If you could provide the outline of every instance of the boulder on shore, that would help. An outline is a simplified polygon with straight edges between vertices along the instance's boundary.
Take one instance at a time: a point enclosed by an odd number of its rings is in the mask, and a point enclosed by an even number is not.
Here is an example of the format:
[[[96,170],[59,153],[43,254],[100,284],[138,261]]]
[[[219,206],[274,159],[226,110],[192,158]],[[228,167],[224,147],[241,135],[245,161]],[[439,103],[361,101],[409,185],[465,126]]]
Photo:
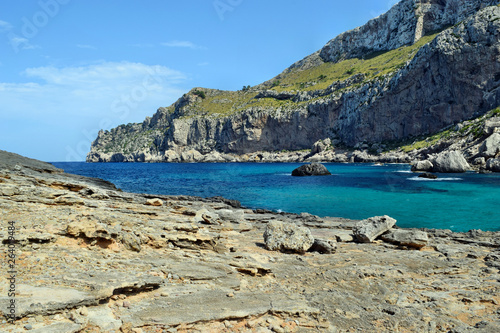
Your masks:
[[[359,222],[353,229],[353,234],[358,242],[368,243],[372,242],[379,236],[390,230],[396,223],[396,220],[386,215],[380,216],[369,218]]]
[[[381,239],[387,242],[400,245],[419,249],[427,245],[428,241],[428,235],[425,231],[413,230],[397,229],[399,230],[393,230],[381,236]]]
[[[304,253],[310,249],[314,242],[314,239],[309,228],[297,226],[296,224],[287,222],[277,221],[272,221],[267,224],[263,237],[264,237],[265,245],[268,250],[274,251],[291,252]]]
[[[411,170],[412,171],[430,171],[433,169],[433,165],[430,161],[426,160],[422,160],[424,161],[419,161],[412,165]]]
[[[500,172],[500,159],[498,159],[490,158],[486,163],[486,170],[494,172]]]
[[[439,154],[433,161],[434,166],[432,172],[451,173],[461,173],[465,172],[471,168],[468,163],[465,159],[461,152],[457,151],[447,151]]]
[[[335,252],[337,246],[336,245],[336,241],[319,239],[315,239],[313,244],[309,250],[311,252],[316,252],[324,254],[331,254]]]
[[[292,176],[320,176],[331,175],[331,174],[325,166],[319,163],[313,163],[309,164],[306,164],[299,167],[292,171]]]
[[[481,146],[480,145],[479,151],[483,157],[489,158],[494,157],[500,152],[500,134],[498,133],[494,133],[486,139]]]

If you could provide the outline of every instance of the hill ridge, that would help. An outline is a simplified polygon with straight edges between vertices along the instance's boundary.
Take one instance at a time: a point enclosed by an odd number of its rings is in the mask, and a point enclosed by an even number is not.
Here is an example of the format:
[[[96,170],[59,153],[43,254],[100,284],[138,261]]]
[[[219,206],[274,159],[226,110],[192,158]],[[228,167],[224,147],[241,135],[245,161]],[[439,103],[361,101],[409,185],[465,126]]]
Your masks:
[[[141,124],[122,125],[107,132],[101,131],[92,146],[86,161],[144,161],[157,162],[180,161],[182,154],[188,152],[197,160],[207,155],[242,154],[264,151],[309,149],[316,141],[328,138],[350,146],[363,142],[381,142],[434,133],[449,125],[483,114],[499,105],[498,82],[500,65],[495,59],[500,8],[492,6],[473,11],[498,1],[427,1],[403,0],[387,13],[361,27],[342,34],[332,40],[322,49],[294,64],[276,77],[254,87],[245,87],[239,91],[225,91],[203,88],[194,88],[170,107],[160,108],[153,117],[149,117]],[[412,15],[423,24],[419,31],[425,32],[438,26],[445,29],[441,32],[419,37],[416,43],[407,38],[385,38],[390,45],[399,47],[388,50],[366,49],[362,57],[327,58],[336,42],[342,44],[348,34],[368,32],[377,21],[384,27],[392,25],[390,18],[398,18],[402,15]],[[462,21],[457,21],[470,12],[476,13]],[[464,6],[454,6],[463,2]],[[469,73],[471,68],[477,72]]]

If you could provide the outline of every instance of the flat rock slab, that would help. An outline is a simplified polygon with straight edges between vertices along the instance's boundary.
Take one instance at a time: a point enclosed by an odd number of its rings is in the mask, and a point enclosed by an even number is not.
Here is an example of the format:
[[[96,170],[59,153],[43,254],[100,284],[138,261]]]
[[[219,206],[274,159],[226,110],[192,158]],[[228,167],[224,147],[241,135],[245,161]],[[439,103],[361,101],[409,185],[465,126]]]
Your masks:
[[[381,239],[388,242],[400,245],[416,248],[421,248],[427,245],[429,240],[427,232],[416,230],[409,230],[397,229],[399,230],[394,230],[387,233],[381,236]]]
[[[98,304],[95,295],[74,289],[53,287],[38,287],[22,284],[16,286],[18,294],[16,298],[16,315],[19,317],[24,317],[31,314],[49,314],[58,312],[67,308],[74,308],[79,306],[94,305]],[[7,308],[9,298],[4,297],[0,298],[1,311]]]
[[[186,261],[168,265],[166,268],[171,274],[179,275],[177,276],[194,281],[213,280],[227,277],[233,270],[229,267],[221,264],[215,264],[191,261],[193,262]]]
[[[81,331],[82,327],[82,325],[74,323],[70,323],[69,322],[65,323],[57,323],[33,329],[28,332],[32,333],[75,333]]]
[[[307,313],[318,313],[319,310],[308,305],[307,301],[301,298],[293,298],[280,295],[260,293],[235,293],[233,297],[228,297],[227,292],[206,290],[171,298],[163,298],[152,300],[146,300],[142,302],[135,307],[139,311],[131,311],[130,315],[134,322],[154,323],[162,325],[175,326],[184,323],[190,323],[200,321],[210,321],[214,320],[221,321],[231,319],[262,315],[270,311],[294,313],[294,312]]]

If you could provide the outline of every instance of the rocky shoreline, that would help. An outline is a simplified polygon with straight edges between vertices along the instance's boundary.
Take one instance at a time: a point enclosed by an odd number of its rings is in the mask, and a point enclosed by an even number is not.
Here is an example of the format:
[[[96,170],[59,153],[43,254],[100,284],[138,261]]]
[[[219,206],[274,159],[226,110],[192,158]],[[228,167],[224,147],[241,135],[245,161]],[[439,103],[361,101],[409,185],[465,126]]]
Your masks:
[[[298,215],[243,208],[237,201],[218,198],[149,195],[122,192],[109,182],[67,174],[49,164],[0,151],[0,233],[5,249],[1,254],[2,267],[6,267],[8,258],[7,244],[13,244],[15,251],[15,323],[9,323],[10,289],[13,283],[5,278],[0,281],[1,332],[373,332],[500,332],[500,233],[475,230],[465,233],[455,233],[448,230],[418,230],[397,228],[388,217],[382,219],[388,228],[380,234],[380,225],[371,220],[362,222],[338,218],[322,218],[305,213]],[[301,247],[308,250],[294,251],[280,245],[271,251],[269,226],[288,230],[286,226],[301,228],[317,247]],[[285,237],[287,245],[292,237],[288,233]]]
[[[223,153],[216,151],[210,151],[203,154],[195,149],[181,150],[169,150],[160,154],[154,155],[142,152],[127,155],[114,153],[109,154],[90,152],[87,158],[87,162],[138,162],[161,163],[229,163],[243,162],[268,163],[309,163],[313,162],[328,163],[401,163],[414,165],[414,171],[452,172],[464,172],[469,170],[484,172],[500,172],[500,109],[497,108],[476,119],[465,121],[444,129],[435,135],[419,138],[414,138],[412,142],[406,144],[399,142],[391,145],[378,143],[365,143],[359,144],[354,147],[338,147],[339,142],[329,139],[319,140],[312,145],[311,149],[296,151],[278,151],[272,152],[264,151],[242,154]],[[453,168],[446,166],[441,168],[443,158],[447,164],[454,164]]]

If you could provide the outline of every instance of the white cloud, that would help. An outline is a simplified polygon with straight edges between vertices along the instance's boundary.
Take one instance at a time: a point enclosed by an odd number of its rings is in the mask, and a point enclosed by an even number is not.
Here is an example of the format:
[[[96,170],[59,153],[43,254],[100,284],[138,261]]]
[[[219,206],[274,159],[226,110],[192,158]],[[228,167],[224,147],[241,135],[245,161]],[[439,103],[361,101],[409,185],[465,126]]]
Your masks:
[[[9,33],[8,36],[11,46],[16,52],[20,50],[25,50],[38,49],[41,47],[40,46],[29,43],[29,39],[15,35],[16,34]]]
[[[9,31],[12,29],[12,25],[9,23],[5,21],[0,20],[0,32],[4,32]]]
[[[138,83],[147,78],[151,78],[151,82],[176,83],[185,79],[185,75],[178,71],[173,70],[163,66],[151,66],[140,63],[124,62],[102,62],[85,66],[57,68],[53,66],[29,68],[22,73],[28,77],[32,77],[40,79],[51,85],[62,85],[66,87],[85,87],[92,91],[96,88],[103,88],[111,85],[114,89],[122,89]]]
[[[158,107],[168,106],[177,100],[186,91],[180,86],[188,80],[183,73],[160,65],[152,66],[140,63],[124,62],[101,62],[84,66],[56,67],[52,66],[28,68],[23,73],[28,82],[22,83],[0,83],[0,98],[2,102],[1,123],[14,124],[11,133],[1,133],[6,137],[22,141],[30,137],[23,123],[40,123],[40,131],[44,132],[42,142],[33,142],[33,146],[39,144],[45,148],[52,144],[59,154],[73,160],[78,159],[83,160],[97,134],[98,130],[111,128],[123,123],[140,122],[147,116],[151,116]],[[66,160],[65,157],[59,157],[58,160]]]
[[[204,47],[200,46],[197,45],[189,41],[182,41],[174,40],[172,41],[161,43],[162,46],[171,47],[187,48],[196,49],[204,49]]]
[[[86,49],[95,49],[97,48],[91,45],[81,44],[77,44],[76,46],[77,48]]]

